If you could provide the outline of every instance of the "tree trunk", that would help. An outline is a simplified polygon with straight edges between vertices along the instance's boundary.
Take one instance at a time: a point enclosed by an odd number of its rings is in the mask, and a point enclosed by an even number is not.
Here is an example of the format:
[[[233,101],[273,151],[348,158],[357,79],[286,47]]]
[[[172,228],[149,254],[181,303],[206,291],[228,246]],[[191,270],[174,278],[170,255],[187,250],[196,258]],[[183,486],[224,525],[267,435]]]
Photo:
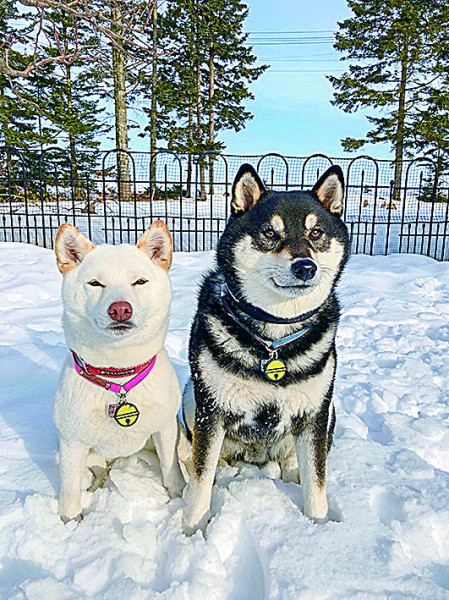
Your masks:
[[[155,2],[153,11],[152,49],[153,53],[152,74],[151,108],[150,121],[150,147],[151,167],[150,171],[151,191],[151,200],[153,200],[156,192],[156,159],[155,157],[157,145],[157,70],[158,68],[157,59],[157,5]]]
[[[396,137],[394,168],[394,181],[392,201],[397,204],[401,199],[401,190],[403,163],[404,144],[405,116],[406,90],[409,64],[408,47],[408,37],[406,33],[404,40],[403,54],[401,60],[401,77],[399,89],[398,111]]]
[[[203,42],[200,38],[200,25],[199,2],[194,2],[194,17],[195,29],[194,48],[195,56],[196,96],[195,101],[196,107],[197,129],[197,141],[200,155],[203,151],[203,134],[202,113],[201,90],[201,66],[200,61],[201,49]],[[200,191],[198,200],[206,200],[205,177],[205,166],[204,161],[202,158],[199,162],[200,182]]]
[[[43,129],[41,113],[39,109],[38,114],[38,120],[39,140],[40,152],[42,155],[44,148],[44,146],[42,140]],[[37,95],[39,106],[40,104],[40,86],[38,82],[37,84]]]
[[[128,151],[127,109],[126,98],[125,63],[125,55],[122,49],[113,47],[112,54],[113,78],[114,91],[115,121],[116,147],[121,150]],[[118,188],[119,198],[126,201],[131,199],[131,189],[129,159],[128,155],[120,151],[117,158],[118,166],[119,185]],[[111,12],[113,20],[119,24],[114,27],[121,30],[121,15],[119,9],[114,8]]]
[[[196,60],[197,92],[196,102],[197,122],[197,129],[198,141],[200,149],[200,152],[202,152],[203,139],[202,118],[201,91],[201,73],[200,68],[199,59]],[[200,181],[200,189],[199,200],[206,200],[205,177],[205,166],[203,158],[199,161]]]
[[[73,191],[75,199],[79,199],[80,191],[80,184],[78,174],[78,169],[76,151],[76,142],[74,132],[69,124],[68,136],[69,142],[69,152],[71,163],[73,182]],[[66,76],[67,98],[67,112],[70,118],[73,116],[73,97],[71,65],[65,65]]]
[[[211,42],[209,54],[209,149],[213,151],[215,138],[215,105],[214,101],[215,83],[214,61],[213,42]],[[214,158],[211,154],[209,158],[209,192],[212,197],[214,188]]]
[[[189,100],[188,121],[188,161],[187,170],[186,193],[186,197],[191,199],[192,193],[191,189],[192,183],[192,153],[193,131],[193,105],[191,100]]]

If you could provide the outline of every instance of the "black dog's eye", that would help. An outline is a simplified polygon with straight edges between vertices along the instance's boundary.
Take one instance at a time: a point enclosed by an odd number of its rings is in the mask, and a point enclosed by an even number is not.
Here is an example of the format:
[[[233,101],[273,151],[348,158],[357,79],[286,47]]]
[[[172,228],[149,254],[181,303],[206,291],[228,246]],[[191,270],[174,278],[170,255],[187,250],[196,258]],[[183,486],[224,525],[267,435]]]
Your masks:
[[[314,240],[317,240],[321,238],[324,232],[321,229],[315,228],[310,231],[309,237]]]
[[[139,278],[131,285],[134,286],[138,286],[146,284],[149,281],[143,278]]]
[[[278,238],[278,236],[274,230],[270,228],[269,228],[264,231],[263,230],[263,234],[267,239],[274,240]]]
[[[106,286],[104,285],[98,281],[94,279],[90,281],[89,280],[88,285],[89,285],[93,287],[100,287],[104,288]]]

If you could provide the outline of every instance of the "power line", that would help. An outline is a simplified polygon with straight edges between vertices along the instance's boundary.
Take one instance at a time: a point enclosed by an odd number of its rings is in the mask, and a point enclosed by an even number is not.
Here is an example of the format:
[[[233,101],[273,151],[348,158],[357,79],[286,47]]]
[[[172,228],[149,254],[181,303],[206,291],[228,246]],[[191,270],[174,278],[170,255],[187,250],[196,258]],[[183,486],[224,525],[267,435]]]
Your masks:
[[[297,70],[291,69],[281,70],[273,69],[269,69],[263,74],[265,75],[268,73],[331,73],[336,72],[340,73],[342,69],[334,70],[336,69],[318,70],[313,70],[315,69],[308,70],[304,69],[304,70],[301,69]]]
[[[253,43],[254,42],[245,42],[245,45],[250,46],[277,46],[286,45],[290,46],[303,45],[305,46],[310,45],[316,45],[325,44],[327,45],[332,43],[332,41],[324,42],[325,41],[308,42],[303,41],[299,42],[272,42],[274,43],[266,42],[260,42],[262,43],[257,42]]]
[[[340,62],[340,60],[338,59],[290,59],[278,58],[274,58],[272,59],[259,59],[260,61],[265,62]]]
[[[309,54],[305,54],[293,56],[287,56],[282,58],[287,59],[301,59],[305,56],[308,58],[312,57],[325,56],[334,56],[337,54],[334,52],[325,52],[327,53]],[[275,60],[279,59],[280,60],[279,56],[273,57],[275,58],[260,57],[259,60],[266,61]]]
[[[318,34],[334,33],[330,30],[310,30],[308,31],[287,31],[253,32],[248,34],[248,38],[245,42],[246,45],[252,46],[256,46],[303,45],[329,44],[334,42],[334,35],[320,35]]]
[[[269,35],[274,34],[298,34],[321,33],[333,33],[333,30],[299,30],[297,31],[262,31],[246,32],[250,35],[269,34]]]
[[[268,42],[272,43],[279,42],[300,42],[323,41],[329,41],[334,39],[333,36],[313,36],[304,38],[298,37],[286,37],[270,38],[262,37],[252,38],[246,43],[264,42]]]

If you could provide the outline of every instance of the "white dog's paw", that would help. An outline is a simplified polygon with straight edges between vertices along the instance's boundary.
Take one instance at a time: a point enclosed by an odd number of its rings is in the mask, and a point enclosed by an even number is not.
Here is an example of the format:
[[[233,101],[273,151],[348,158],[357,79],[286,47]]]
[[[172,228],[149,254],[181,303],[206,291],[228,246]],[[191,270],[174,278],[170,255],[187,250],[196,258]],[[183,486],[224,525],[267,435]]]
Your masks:
[[[300,478],[299,471],[298,467],[290,468],[286,467],[281,469],[281,478],[283,482],[288,483],[293,483],[300,484]]]
[[[66,499],[65,500],[63,496],[58,503],[58,513],[61,519],[65,524],[70,521],[75,520],[79,522],[84,518],[82,514],[82,508],[80,502]]]
[[[79,513],[75,516],[69,516],[61,514],[60,513],[60,518],[65,525],[71,521],[80,522],[84,519],[84,515],[81,513]]]
[[[186,484],[181,472],[173,477],[167,477],[164,482],[164,486],[170,498],[182,497],[183,490]]]

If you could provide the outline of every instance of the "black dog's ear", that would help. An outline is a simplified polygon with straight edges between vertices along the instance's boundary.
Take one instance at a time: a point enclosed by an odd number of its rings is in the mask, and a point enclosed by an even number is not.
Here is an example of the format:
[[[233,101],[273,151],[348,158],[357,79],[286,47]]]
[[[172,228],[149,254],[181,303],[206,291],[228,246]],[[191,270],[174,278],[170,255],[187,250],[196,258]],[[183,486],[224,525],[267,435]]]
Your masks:
[[[326,208],[332,213],[341,216],[343,210],[344,188],[344,178],[342,170],[340,167],[335,165],[330,167],[318,180],[312,189]]]
[[[233,215],[238,215],[243,213],[250,209],[260,198],[265,191],[264,185],[256,171],[250,164],[243,164],[240,168],[233,183],[231,208]]]

